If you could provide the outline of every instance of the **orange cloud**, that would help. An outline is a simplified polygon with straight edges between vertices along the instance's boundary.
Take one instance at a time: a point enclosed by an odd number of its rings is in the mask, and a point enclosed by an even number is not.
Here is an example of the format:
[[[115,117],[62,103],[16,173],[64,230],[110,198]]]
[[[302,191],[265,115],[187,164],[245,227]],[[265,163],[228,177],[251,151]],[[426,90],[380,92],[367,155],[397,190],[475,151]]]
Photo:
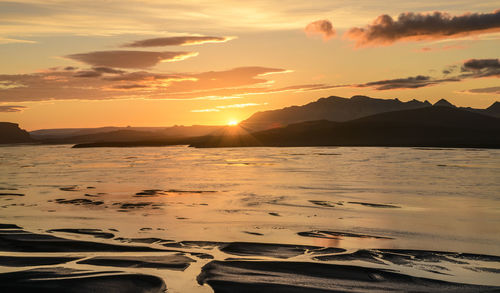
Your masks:
[[[196,73],[167,74],[142,71],[130,72],[103,67],[94,67],[94,68],[76,71],[57,68],[40,72],[29,74],[0,75],[0,94],[2,101],[7,102],[58,100],[94,100],[126,98],[157,99],[217,99],[214,97],[228,97],[232,95],[242,95],[253,89],[260,91],[269,89],[270,80],[263,77],[273,73],[288,72],[284,69],[260,67],[241,67],[223,71],[215,71]]]
[[[345,37],[355,42],[355,47],[380,46],[386,46],[401,41],[416,41],[446,39],[468,36],[500,31],[500,10],[497,10],[492,13],[469,13],[459,16],[451,16],[447,13],[437,12],[430,14],[425,14],[408,12],[400,14],[397,20],[388,15],[381,15],[370,25],[363,28],[352,28],[345,33]]]
[[[199,54],[195,52],[159,52],[137,51],[98,51],[86,53],[74,54],[66,56],[67,58],[88,64],[94,66],[125,68],[146,68],[154,66],[160,62],[180,61],[197,55]]]
[[[0,94],[3,102],[13,102],[59,100],[95,100],[118,99],[168,99],[172,100],[193,99],[220,100],[237,98],[249,95],[295,92],[315,91],[349,87],[362,88],[370,88],[376,90],[415,89],[451,82],[457,82],[468,79],[488,77],[500,77],[500,61],[496,59],[472,59],[464,61],[461,67],[457,65],[445,68],[447,78],[441,78],[421,75],[410,77],[380,80],[357,84],[298,84],[281,87],[273,87],[272,74],[290,72],[285,69],[254,66],[248,67],[242,67],[221,71],[212,71],[197,73],[173,73],[169,74],[144,71],[130,71],[101,66],[84,69],[79,69],[71,67],[61,68],[55,68],[31,74],[0,75]]]
[[[208,43],[222,43],[234,39],[234,37],[226,37],[204,36],[179,36],[175,37],[171,37],[157,38],[147,39],[136,41],[124,45],[121,47],[148,47],[171,46],[197,45]]]
[[[336,32],[332,24],[329,20],[320,20],[309,23],[304,29],[307,35],[321,35],[325,41],[333,38],[336,34]]]

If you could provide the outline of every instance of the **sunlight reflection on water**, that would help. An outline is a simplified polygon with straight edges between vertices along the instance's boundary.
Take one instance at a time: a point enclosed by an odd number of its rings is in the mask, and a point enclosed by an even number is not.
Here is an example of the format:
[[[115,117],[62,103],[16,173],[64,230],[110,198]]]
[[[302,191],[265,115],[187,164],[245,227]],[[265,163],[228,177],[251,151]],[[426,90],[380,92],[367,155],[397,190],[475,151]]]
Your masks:
[[[178,240],[251,241],[333,246],[347,248],[411,248],[500,254],[500,204],[500,150],[484,150],[399,148],[273,148],[197,149],[184,147],[72,149],[68,146],[0,147],[0,189],[15,189],[26,197],[0,198],[2,221],[16,223],[33,230],[75,227],[117,229],[123,235],[130,237],[143,236],[160,237]],[[313,230],[338,231],[389,237],[394,239],[343,237],[335,239],[303,237],[296,233]],[[136,196],[140,191],[159,189],[163,194],[148,196]],[[64,191],[59,188],[76,185],[75,191]],[[391,205],[397,208],[383,208]]]

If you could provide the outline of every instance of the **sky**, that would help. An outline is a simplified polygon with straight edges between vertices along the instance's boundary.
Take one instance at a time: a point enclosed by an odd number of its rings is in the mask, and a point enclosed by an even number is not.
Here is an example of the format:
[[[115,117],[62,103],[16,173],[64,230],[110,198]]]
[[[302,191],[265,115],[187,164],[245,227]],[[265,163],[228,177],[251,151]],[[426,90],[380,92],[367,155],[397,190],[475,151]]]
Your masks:
[[[387,0],[383,2],[368,0],[322,0],[310,1],[284,0],[228,1],[105,0],[95,1],[51,0],[0,1],[0,121],[16,122],[25,130],[111,126],[221,125],[246,119],[255,112],[309,103],[322,97],[364,95],[376,98],[437,101],[443,98],[458,106],[485,108],[500,99],[500,6],[498,1],[427,0],[421,1]]]

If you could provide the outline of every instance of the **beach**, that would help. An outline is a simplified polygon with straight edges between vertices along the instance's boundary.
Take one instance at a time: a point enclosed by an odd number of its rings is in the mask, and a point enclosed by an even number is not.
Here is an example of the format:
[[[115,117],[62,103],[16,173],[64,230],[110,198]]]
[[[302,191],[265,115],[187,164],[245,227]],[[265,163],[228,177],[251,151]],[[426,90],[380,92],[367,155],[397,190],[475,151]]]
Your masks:
[[[49,292],[304,292],[496,292],[500,290],[500,222],[499,197],[500,151],[487,149],[392,148],[372,147],[243,148],[198,149],[181,146],[171,147],[75,149],[68,145],[26,146],[0,147],[0,287],[3,291],[26,292],[36,289]]]

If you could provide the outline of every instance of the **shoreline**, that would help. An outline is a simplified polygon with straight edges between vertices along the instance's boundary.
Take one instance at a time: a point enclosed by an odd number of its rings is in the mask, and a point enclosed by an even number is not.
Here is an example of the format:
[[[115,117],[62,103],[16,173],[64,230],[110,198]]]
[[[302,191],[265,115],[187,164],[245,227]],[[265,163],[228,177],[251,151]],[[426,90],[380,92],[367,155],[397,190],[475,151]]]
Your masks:
[[[40,234],[29,232],[14,224],[0,224],[0,266],[4,268],[0,274],[0,288],[4,290],[20,290],[49,289],[53,292],[83,292],[81,288],[95,292],[108,292],[110,286],[123,292],[162,292],[168,288],[171,280],[156,276],[163,270],[177,271],[186,275],[191,264],[202,262],[201,270],[184,278],[191,280],[196,280],[199,286],[208,285],[216,292],[255,292],[332,292],[358,290],[381,290],[441,292],[495,292],[500,289],[500,282],[496,285],[472,284],[446,280],[443,276],[450,275],[450,270],[465,269],[472,265],[475,271],[495,275],[500,273],[500,256],[434,251],[394,249],[367,249],[351,252],[341,248],[242,242],[223,243],[198,241],[176,242],[158,239],[154,242],[158,248],[147,247],[146,241],[137,245],[109,244],[93,241],[74,240],[52,235],[61,233],[86,234],[98,231],[53,231],[48,234]],[[421,275],[405,272],[405,267],[419,268]],[[2,255],[10,251],[18,251],[13,255]],[[220,258],[220,252],[230,257]],[[101,239],[95,235],[95,240]]]

